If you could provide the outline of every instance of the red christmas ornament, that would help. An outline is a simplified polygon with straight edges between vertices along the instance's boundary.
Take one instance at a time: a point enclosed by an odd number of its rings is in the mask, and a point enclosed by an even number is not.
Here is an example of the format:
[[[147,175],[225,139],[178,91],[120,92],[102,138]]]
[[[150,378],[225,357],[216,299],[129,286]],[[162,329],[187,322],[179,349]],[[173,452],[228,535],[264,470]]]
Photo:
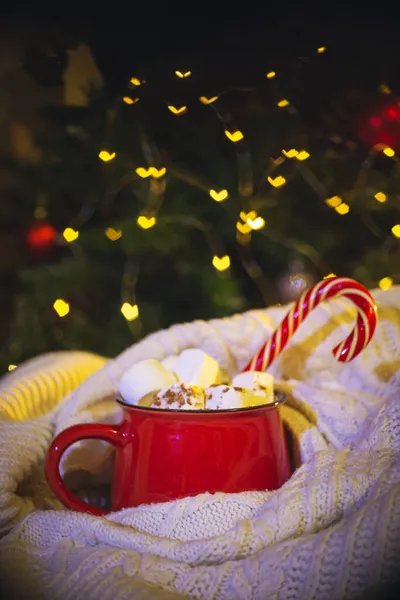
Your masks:
[[[28,247],[32,250],[43,251],[51,248],[57,235],[57,231],[53,226],[48,223],[44,222],[39,222],[34,224],[28,229],[26,238]]]
[[[357,135],[360,140],[372,148],[378,144],[383,144],[397,150],[400,146],[400,101],[395,99],[384,103],[368,114],[364,114],[359,120],[357,127]]]

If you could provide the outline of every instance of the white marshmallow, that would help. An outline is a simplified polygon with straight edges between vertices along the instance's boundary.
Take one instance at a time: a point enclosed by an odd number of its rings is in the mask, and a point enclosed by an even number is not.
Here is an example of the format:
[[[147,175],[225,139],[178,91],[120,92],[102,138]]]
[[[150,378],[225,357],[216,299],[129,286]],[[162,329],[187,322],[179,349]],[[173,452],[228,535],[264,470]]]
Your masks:
[[[205,408],[205,392],[203,388],[196,386],[191,386],[184,383],[177,383],[167,388],[162,390],[156,395],[151,404],[153,408],[168,409],[193,410],[201,410]]]
[[[205,388],[221,381],[222,376],[217,361],[200,349],[187,349],[180,354],[175,364],[174,370],[178,379],[186,384],[198,386]]]
[[[241,408],[242,406],[241,394],[233,389],[233,387],[225,385],[216,385],[218,386],[209,387],[206,391],[206,408],[210,410]]]
[[[134,364],[131,368],[127,370],[121,378],[119,386],[119,391],[123,399],[127,404],[138,405],[140,400],[146,396],[166,387],[173,385],[177,380],[176,376],[159,362],[151,359],[147,359]]]
[[[178,356],[176,355],[171,355],[169,356],[160,362],[164,367],[173,372],[175,371],[175,367]]]
[[[261,405],[265,404],[264,397],[255,394],[250,390],[237,386],[218,385],[210,387],[206,390],[206,408],[210,410],[214,410],[235,409]]]
[[[234,376],[232,380],[232,386],[242,387],[252,391],[256,395],[260,395],[264,397],[263,404],[273,403],[274,399],[274,377],[268,373],[255,371],[247,371]]]

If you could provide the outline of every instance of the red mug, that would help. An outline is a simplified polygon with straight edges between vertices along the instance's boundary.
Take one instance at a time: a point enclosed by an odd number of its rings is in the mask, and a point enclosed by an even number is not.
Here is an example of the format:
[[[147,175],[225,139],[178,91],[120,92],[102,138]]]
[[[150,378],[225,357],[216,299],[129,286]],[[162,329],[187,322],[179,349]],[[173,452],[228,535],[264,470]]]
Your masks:
[[[88,504],[73,494],[63,482],[59,469],[62,454],[71,444],[84,439],[102,439],[114,445],[116,450],[112,487],[112,511],[145,504],[164,502],[207,492],[219,492],[234,493],[246,491],[277,489],[291,476],[291,469],[289,456],[278,406],[286,400],[284,392],[276,392],[274,404],[251,408],[212,411],[188,410],[166,410],[127,405],[123,401],[117,400],[123,409],[123,419],[119,425],[99,424],[79,424],[66,429],[54,438],[47,452],[45,460],[45,472],[51,489],[66,507],[96,515],[103,515],[110,512]]]

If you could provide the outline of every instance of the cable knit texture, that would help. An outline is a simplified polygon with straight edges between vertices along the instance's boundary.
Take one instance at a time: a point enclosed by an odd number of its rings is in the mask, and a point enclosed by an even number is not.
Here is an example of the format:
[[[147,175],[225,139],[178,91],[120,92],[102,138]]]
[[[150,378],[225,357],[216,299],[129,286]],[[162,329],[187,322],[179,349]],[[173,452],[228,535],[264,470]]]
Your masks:
[[[289,481],[280,490],[234,494],[206,494],[173,502],[122,510],[102,518],[66,510],[48,489],[43,470],[44,455],[52,436],[73,424],[85,422],[118,422],[120,414],[114,399],[121,374],[133,363],[146,358],[162,359],[190,347],[200,347],[216,359],[231,375],[241,370],[282,319],[289,307],[276,307],[219,320],[179,325],[151,335],[111,361],[85,352],[63,352],[44,355],[26,363],[0,380],[0,563],[5,579],[17,598],[64,600],[117,600],[191,598],[211,600],[296,600],[357,598],[371,588],[392,583],[397,576],[400,552],[400,286],[385,292],[373,291],[379,309],[379,322],[373,341],[351,364],[335,363],[331,351],[355,323],[356,310],[346,299],[337,299],[315,308],[270,370],[291,395],[281,413],[293,440],[293,450],[299,466]],[[104,442],[92,440],[77,443],[65,455],[61,470],[80,496],[105,503],[110,481],[110,449]]]

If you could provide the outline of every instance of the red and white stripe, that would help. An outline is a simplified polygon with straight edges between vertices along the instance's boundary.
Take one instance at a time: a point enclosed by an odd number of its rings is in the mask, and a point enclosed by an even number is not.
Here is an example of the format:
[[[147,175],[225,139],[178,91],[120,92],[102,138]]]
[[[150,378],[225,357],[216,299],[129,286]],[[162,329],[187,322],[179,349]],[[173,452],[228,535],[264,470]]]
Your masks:
[[[349,362],[354,358],[368,345],[374,333],[377,320],[377,307],[371,295],[366,288],[359,283],[349,278],[334,277],[322,281],[304,292],[291,309],[267,342],[247,365],[244,371],[265,371],[273,361],[282,351],[298,328],[310,312],[322,302],[334,298],[344,296],[351,300],[358,308],[358,312],[356,325],[348,337],[334,348],[333,355],[340,362]]]

